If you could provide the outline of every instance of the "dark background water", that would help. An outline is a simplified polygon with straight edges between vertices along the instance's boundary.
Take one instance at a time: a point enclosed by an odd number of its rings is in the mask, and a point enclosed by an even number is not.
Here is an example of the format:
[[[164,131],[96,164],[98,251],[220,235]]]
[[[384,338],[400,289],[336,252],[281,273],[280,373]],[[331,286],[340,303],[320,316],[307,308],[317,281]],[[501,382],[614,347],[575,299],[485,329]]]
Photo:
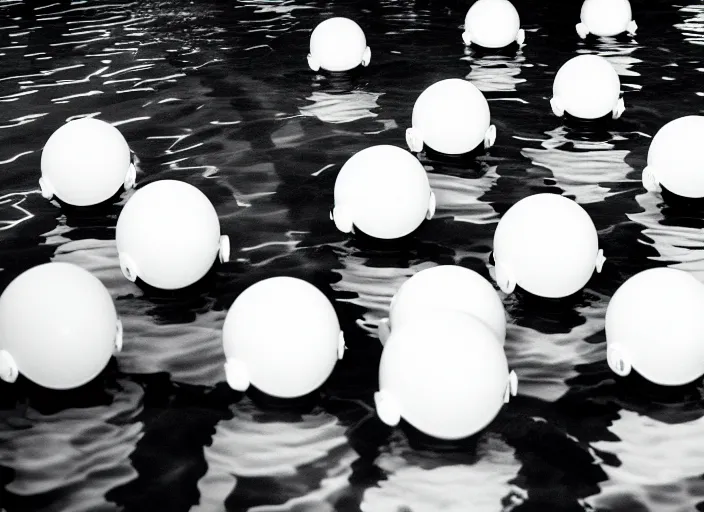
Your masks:
[[[437,511],[704,510],[704,418],[700,385],[664,392],[631,379],[615,379],[605,364],[604,313],[610,296],[623,281],[642,269],[668,264],[704,278],[703,212],[667,205],[641,188],[640,177],[651,138],[664,123],[682,115],[701,113],[704,36],[704,3],[632,2],[639,29],[635,39],[580,41],[575,31],[580,1],[516,1],[526,33],[526,46],[516,54],[480,55],[463,48],[460,28],[470,1],[396,0],[341,2],[272,0],[214,1],[89,1],[26,2],[1,0],[0,9],[0,289],[29,267],[49,261],[71,261],[95,273],[109,288],[125,325],[125,348],[97,380],[75,392],[50,392],[21,379],[14,385],[0,384],[0,511],[50,511],[297,511],[433,512]],[[520,378],[519,393],[486,430],[468,443],[437,446],[402,429],[386,429],[371,411],[381,347],[374,332],[400,282],[419,270],[437,264],[460,263],[489,277],[491,241],[498,218],[518,199],[540,191],[558,192],[577,200],[594,219],[608,262],[578,298],[557,305],[505,297],[509,318],[507,357]],[[163,178],[181,179],[199,187],[213,202],[233,246],[233,258],[188,293],[145,292],[121,277],[113,239],[117,216],[129,193],[106,213],[69,213],[42,199],[37,190],[41,148],[52,132],[68,119],[89,114],[117,125],[140,160],[139,185]],[[328,215],[336,172],[353,153],[375,144],[405,145],[404,136],[417,95],[435,81],[451,77],[468,78],[486,94],[498,132],[496,146],[468,165],[423,160],[438,198],[438,213],[406,244],[393,248],[366,247],[337,232]],[[312,402],[279,407],[231,391],[224,382],[220,331],[228,306],[246,286],[276,274],[308,279],[331,298],[340,317],[350,350]],[[627,109],[622,118],[599,128],[569,127],[550,113],[552,78],[561,64],[579,53],[596,53],[607,57],[620,73]],[[364,28],[372,53],[371,66],[347,78],[330,79],[309,71],[306,61],[309,33],[316,24],[331,15],[351,16]]]

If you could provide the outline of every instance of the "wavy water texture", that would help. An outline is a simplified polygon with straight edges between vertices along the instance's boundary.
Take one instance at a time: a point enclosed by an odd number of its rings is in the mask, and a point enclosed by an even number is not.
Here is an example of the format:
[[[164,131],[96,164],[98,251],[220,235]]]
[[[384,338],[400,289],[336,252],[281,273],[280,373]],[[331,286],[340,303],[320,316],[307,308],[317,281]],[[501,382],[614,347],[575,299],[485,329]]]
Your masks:
[[[704,279],[701,212],[644,192],[640,181],[650,140],[664,122],[698,112],[701,90],[702,5],[675,6],[664,0],[632,6],[640,29],[636,37],[579,39],[573,29],[579,6],[557,0],[518,4],[526,45],[493,53],[463,46],[460,33],[467,7],[463,2],[411,1],[242,0],[233,2],[174,0],[37,0],[32,2],[0,1],[0,279],[4,287],[26,268],[51,261],[67,261],[93,272],[108,288],[124,325],[124,347],[103,374],[84,389],[61,393],[38,389],[22,378],[12,385],[0,382],[0,508],[3,512],[150,511],[157,503],[172,512],[302,511],[569,510],[694,510],[704,503],[700,381],[689,400],[676,396],[665,402],[613,375],[605,362],[604,318],[610,297],[626,277],[652,266],[671,265]],[[512,203],[539,191],[574,197],[592,217],[608,260],[580,294],[557,302],[499,293],[507,312],[506,360],[519,377],[519,391],[483,433],[456,445],[433,444],[408,427],[386,428],[373,410],[373,394],[378,388],[378,321],[387,316],[391,297],[406,279],[425,267],[457,263],[480,273],[496,286],[490,257],[495,227]],[[186,290],[165,292],[131,283],[121,275],[114,238],[117,218],[134,191],[124,191],[100,209],[72,209],[42,198],[38,190],[43,145],[54,130],[70,119],[94,116],[119,128],[137,158],[138,188],[158,179],[180,179],[198,187],[212,201],[232,247],[230,263],[216,263],[204,281]],[[337,171],[354,153],[377,143],[403,147],[415,100],[432,82],[462,76],[485,93],[498,134],[494,147],[463,159],[419,153],[437,200],[436,216],[399,244],[380,244],[338,232],[329,217]],[[292,406],[257,400],[256,389],[242,396],[224,382],[221,329],[229,307],[247,286],[274,275],[293,275],[315,284],[335,306],[348,348],[320,393]],[[627,111],[619,120],[580,124],[552,116],[548,100],[558,67],[579,53],[602,54],[618,71]],[[329,16],[347,16],[360,23],[372,52],[371,65],[348,74],[313,73],[306,64],[311,29]]]
[[[558,128],[546,134],[551,137],[540,145],[545,149],[526,148],[521,151],[522,155],[531,160],[534,165],[548,169],[554,177],[557,186],[564,190],[567,195],[573,196],[578,203],[594,203],[601,202],[613,195],[622,192],[614,190],[614,185],[622,183],[633,183],[638,187],[641,181],[627,176],[635,170],[625,162],[628,150],[616,150],[614,142],[590,141],[571,141],[564,136],[564,129]],[[563,149],[560,145],[568,147]]]
[[[98,278],[112,291],[124,330],[123,349],[117,357],[121,370],[130,374],[147,374],[164,371],[172,375],[175,380],[186,383],[212,385],[224,379],[221,327],[225,317],[225,312],[206,310],[185,322],[164,323],[155,318],[156,307],[151,301],[138,299],[141,293],[138,287],[124,278],[120,270],[114,241],[82,240],[63,244],[57,248],[53,260],[74,263],[89,271]],[[171,314],[177,313],[179,304],[171,304]]]
[[[603,484],[600,494],[590,499],[592,505],[609,507],[618,502],[626,502],[639,507],[667,511],[695,509],[704,497],[704,484],[701,480],[701,475],[704,471],[704,452],[700,446],[699,440],[704,422],[703,418],[679,424],[668,424],[624,409],[609,430],[620,440],[616,442],[603,441],[593,444],[594,448],[615,455],[621,463],[616,466],[604,465],[610,480]]]
[[[129,458],[142,434],[142,424],[134,419],[141,410],[142,389],[132,382],[120,381],[121,391],[111,393],[108,404],[78,408],[69,408],[54,414],[43,414],[29,407],[22,416],[1,414],[0,440],[3,448],[0,452],[0,465],[14,470],[14,478],[6,487],[7,495],[28,498],[35,501],[32,511],[74,510],[78,512],[116,511],[120,508],[103,497],[107,492],[136,478],[138,472],[130,465]],[[52,495],[60,498],[45,500]]]
[[[699,45],[704,45],[704,6],[698,3],[684,6],[678,9],[684,19],[680,22],[675,24],[674,27],[681,31],[685,41],[692,44]]]
[[[489,56],[481,57],[469,56],[462,59],[469,62],[472,68],[466,79],[473,83],[480,90],[485,93],[490,92],[509,92],[516,91],[517,85],[527,81],[520,77],[522,66],[529,65],[520,51],[515,58],[511,58],[503,56]]]
[[[635,197],[643,212],[628,214],[629,219],[646,227],[642,232],[645,238],[639,242],[652,246],[659,255],[650,257],[655,261],[659,261],[669,264],[669,266],[690,272],[704,283],[704,223],[697,217],[680,219],[681,224],[675,224],[662,213],[662,199],[658,194],[644,193]]]
[[[225,509],[221,506],[230,495],[241,501],[254,503],[262,498],[270,499],[269,493],[275,489],[248,489],[246,480],[261,479],[279,480],[273,486],[280,486],[283,493],[290,494],[281,504],[269,506],[254,506],[248,510],[259,512],[268,512],[306,508],[324,501],[347,485],[346,481],[351,472],[349,465],[357,458],[357,454],[349,448],[345,434],[346,430],[334,416],[318,411],[285,421],[280,420],[275,416],[258,411],[254,405],[250,403],[240,403],[233,411],[234,417],[217,425],[212,444],[204,451],[209,470],[197,484],[202,496],[200,504],[191,510],[195,512],[212,512]],[[244,489],[238,490],[239,480],[245,480]],[[306,482],[300,480],[300,475],[307,475]]]
[[[435,460],[431,467],[426,467],[415,457],[407,453],[408,447],[401,444],[398,449],[381,455],[375,463],[389,475],[388,479],[366,492],[360,508],[364,512],[395,512],[399,510],[411,510],[415,512],[432,512],[439,509],[454,512],[469,510],[487,512],[499,510],[511,510],[520,503],[519,492],[513,497],[514,487],[510,483],[520,468],[520,463],[514,458],[514,450],[500,439],[488,436],[481,440],[477,452],[478,461],[473,464],[441,464]],[[504,508],[498,506],[504,499],[512,498]],[[474,491],[481,488],[481,494]]]
[[[355,121],[361,119],[378,117],[373,111],[379,107],[377,102],[382,93],[372,93],[364,91],[355,91],[345,94],[332,94],[319,92],[315,91],[307,100],[312,101],[313,105],[302,107],[300,109],[301,114],[305,116],[313,116],[324,122],[333,123],[346,123]]]

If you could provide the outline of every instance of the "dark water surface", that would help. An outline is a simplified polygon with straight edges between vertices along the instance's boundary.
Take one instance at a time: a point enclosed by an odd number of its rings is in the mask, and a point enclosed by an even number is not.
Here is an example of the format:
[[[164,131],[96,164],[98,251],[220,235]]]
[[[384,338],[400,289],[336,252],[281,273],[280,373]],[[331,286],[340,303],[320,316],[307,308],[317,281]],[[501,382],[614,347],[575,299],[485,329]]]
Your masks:
[[[135,512],[301,511],[436,512],[613,510],[704,511],[704,414],[700,385],[665,392],[628,380],[616,380],[605,365],[604,314],[610,296],[624,280],[642,269],[670,264],[704,278],[704,213],[670,206],[641,189],[640,177],[651,138],[661,125],[679,116],[701,113],[704,93],[704,3],[632,2],[639,30],[635,39],[580,41],[574,29],[581,3],[576,0],[516,1],[526,33],[526,46],[516,54],[478,55],[463,48],[460,29],[469,1],[395,0],[340,2],[274,0],[210,1],[86,1],[28,2],[0,0],[0,290],[22,271],[49,260],[74,262],[95,273],[109,288],[125,325],[125,349],[96,381],[75,392],[49,392],[22,380],[11,386],[0,382],[0,511]],[[476,439],[454,446],[439,446],[383,425],[371,410],[381,348],[374,332],[400,282],[419,270],[437,264],[458,263],[487,275],[493,232],[501,215],[517,200],[540,191],[558,192],[577,200],[594,219],[608,262],[577,299],[557,305],[505,298],[509,318],[507,357],[520,378],[519,394]],[[42,199],[37,190],[41,149],[50,134],[69,118],[92,114],[117,125],[140,160],[139,185],[163,178],[181,179],[199,187],[213,202],[233,246],[233,259],[189,293],[146,292],[121,277],[113,238],[117,216],[128,195],[106,213],[72,214]],[[486,94],[498,132],[496,146],[469,164],[439,163],[421,155],[437,195],[438,213],[409,243],[394,249],[366,247],[337,232],[328,215],[336,172],[352,154],[374,144],[404,145],[415,97],[434,81],[452,77],[468,78]],[[308,279],[334,300],[350,349],[314,402],[281,408],[232,392],[225,383],[220,331],[228,306],[245,287],[274,274]],[[598,129],[571,128],[550,113],[552,78],[561,64],[578,53],[597,53],[608,58],[620,73],[627,109],[622,118]],[[311,73],[306,62],[310,29],[332,14],[353,17],[364,29],[373,54],[370,67],[344,79]]]

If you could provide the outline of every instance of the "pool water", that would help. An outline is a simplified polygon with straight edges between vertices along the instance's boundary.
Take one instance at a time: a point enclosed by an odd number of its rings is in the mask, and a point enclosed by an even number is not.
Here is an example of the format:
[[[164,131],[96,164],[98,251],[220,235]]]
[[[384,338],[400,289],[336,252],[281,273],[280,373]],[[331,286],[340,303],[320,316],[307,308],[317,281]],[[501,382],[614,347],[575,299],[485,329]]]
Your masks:
[[[43,390],[21,378],[15,385],[0,383],[0,511],[128,512],[311,511],[419,512],[704,510],[704,410],[700,384],[665,391],[631,378],[615,378],[605,363],[604,315],[610,296],[627,278],[644,269],[668,265],[704,278],[704,212],[667,203],[642,188],[640,178],[652,135],[669,120],[703,110],[704,3],[633,2],[637,37],[581,41],[575,32],[580,2],[515,0],[527,38],[521,51],[482,54],[463,48],[460,31],[469,2],[424,0],[312,1],[273,0],[211,1],[0,1],[0,9],[0,290],[25,269],[50,261],[71,261],[96,274],[110,290],[125,327],[124,350],[93,383],[68,393]],[[437,443],[405,428],[388,429],[372,411],[381,348],[375,330],[398,286],[413,273],[436,264],[461,264],[488,277],[493,230],[502,214],[520,198],[548,190],[575,199],[593,218],[608,261],[580,295],[569,301],[535,301],[516,294],[504,299],[508,315],[507,358],[520,379],[519,392],[486,430],[464,443]],[[92,114],[119,127],[139,160],[138,186],[169,177],[196,185],[211,199],[232,242],[232,262],[216,266],[203,282],[183,292],[160,292],[138,288],[121,276],[114,241],[116,219],[130,192],[102,211],[69,211],[41,198],[37,184],[42,146],[54,130],[68,119]],[[487,97],[498,133],[494,148],[470,161],[442,161],[421,155],[438,201],[437,215],[404,244],[375,246],[339,233],[328,217],[336,171],[355,153],[376,143],[403,146],[415,97],[437,80],[456,77],[471,80]],[[276,274],[302,278],[318,286],[335,304],[349,348],[320,394],[301,402],[285,404],[234,392],[225,383],[220,330],[228,308],[243,288]],[[550,111],[553,78],[561,63],[582,52],[606,56],[620,75],[627,110],[619,120],[592,127],[567,125]],[[353,17],[365,31],[372,54],[370,67],[344,76],[324,76],[307,69],[308,37],[318,22],[335,15]]]

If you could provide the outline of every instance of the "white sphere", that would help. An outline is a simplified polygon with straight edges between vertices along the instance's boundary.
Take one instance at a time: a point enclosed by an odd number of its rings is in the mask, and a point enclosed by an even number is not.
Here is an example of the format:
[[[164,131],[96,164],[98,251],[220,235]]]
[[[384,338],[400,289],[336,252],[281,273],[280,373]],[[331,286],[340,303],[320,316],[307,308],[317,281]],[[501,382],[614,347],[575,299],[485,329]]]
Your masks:
[[[92,380],[103,371],[115,351],[122,347],[122,329],[111,295],[100,280],[82,268],[70,263],[52,262],[33,267],[16,277],[0,295],[0,378],[13,383],[19,372],[32,381],[44,387],[54,389],[69,389],[81,386]]]
[[[585,119],[596,119],[601,118],[612,112],[619,102],[620,88],[619,76],[611,64],[605,58],[595,55],[580,55],[569,60],[561,67],[555,77],[553,87],[553,101],[559,103],[560,108],[574,117]]]
[[[600,272],[604,257],[600,248],[596,229],[588,213],[576,202],[556,194],[542,193],[529,196],[515,203],[500,220],[494,235],[493,249],[496,268],[496,280],[504,292],[510,293],[516,285],[535,295],[548,298],[560,298],[576,293],[586,285],[595,269]]]
[[[322,22],[311,32],[309,62],[312,69],[316,70],[320,68],[333,72],[347,71],[356,68],[361,64],[365,66],[369,64],[369,60],[371,55],[366,42],[365,34],[358,24],[352,20],[342,17],[333,17]]]
[[[509,0],[477,0],[472,5],[465,16],[465,38],[480,46],[493,49],[506,47],[516,41],[520,30],[520,20],[518,12]]]
[[[656,134],[650,144],[647,159],[647,169],[644,174],[644,183],[647,189],[655,191],[662,185],[674,194],[689,198],[704,198],[704,143],[704,116],[688,115],[674,120],[664,125]],[[653,185],[647,183],[648,173],[650,173]]]
[[[344,351],[344,342],[335,310],[325,295],[313,285],[300,279],[289,277],[274,277],[257,282],[239,295],[229,310],[223,328],[223,346],[227,362],[225,366],[229,385],[238,391],[245,391],[251,384],[272,397],[291,398],[303,396],[319,388],[331,374],[337,361],[342,358]]]
[[[409,152],[401,148],[388,145],[377,145],[365,149],[352,156],[342,167],[336,179],[334,190],[334,208],[331,216],[339,230],[347,233],[351,232],[354,226],[366,234],[381,239],[395,239],[409,234],[418,228],[425,218],[431,218],[435,208],[435,197],[430,187],[426,171],[420,162]]]
[[[121,211],[116,228],[116,243],[122,271],[127,279],[135,281],[137,277],[149,285],[162,289],[179,289],[196,283],[210,270],[219,253],[221,261],[229,259],[229,239],[225,236],[221,237],[219,218],[211,202],[199,189],[182,181],[170,180],[160,180],[149,184],[135,192]]]
[[[497,415],[510,394],[515,394],[516,384],[510,382],[516,375],[510,376],[503,348],[489,328],[474,316],[456,311],[435,310],[423,313],[395,328],[384,347],[379,368],[379,392],[374,395],[379,418],[390,426],[397,425],[401,418],[425,434],[441,439],[453,440],[470,436],[485,428]]]
[[[456,155],[469,153],[484,141],[490,128],[490,111],[488,103],[481,91],[467,80],[454,78],[442,80],[433,84],[423,91],[415,102],[412,113],[412,128],[407,131],[407,142],[412,151],[421,151],[423,143],[439,153]]]
[[[669,268],[653,268],[641,272],[631,277],[619,287],[608,304],[605,321],[607,345],[607,360],[612,370],[619,375],[627,375],[633,368],[646,379],[660,385],[676,386],[689,383],[704,375],[704,285],[687,272]]]
[[[131,156],[129,146],[118,129],[103,121],[92,118],[81,118],[69,122],[60,127],[50,136],[43,149],[41,159],[41,175],[40,184],[43,195],[49,199],[55,195],[62,201],[73,206],[88,206],[98,204],[111,198],[121,187],[130,188],[134,185],[134,169],[131,165]]]
[[[473,270],[456,265],[441,265],[422,270],[411,277],[402,284],[392,299],[388,321],[380,333],[384,332],[382,342],[385,343],[391,330],[427,311],[437,309],[451,310],[471,314],[488,326],[503,346],[506,335],[506,316],[502,301],[490,282]]]
[[[631,6],[629,0],[585,0],[582,6],[580,16],[581,22],[585,25],[589,32],[597,36],[615,36],[627,31],[632,20],[632,15]]]

